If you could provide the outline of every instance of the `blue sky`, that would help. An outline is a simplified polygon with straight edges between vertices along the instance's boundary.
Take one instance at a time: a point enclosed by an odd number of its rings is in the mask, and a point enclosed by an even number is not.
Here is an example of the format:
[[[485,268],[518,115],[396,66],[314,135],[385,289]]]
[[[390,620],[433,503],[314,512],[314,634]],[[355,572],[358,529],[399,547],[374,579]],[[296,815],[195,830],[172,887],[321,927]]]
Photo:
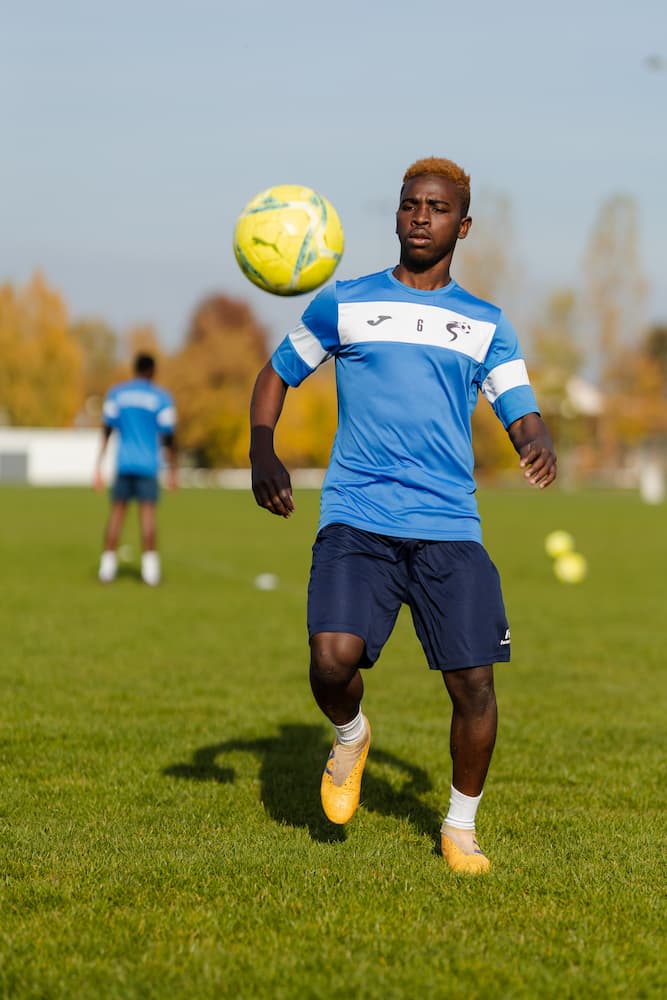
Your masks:
[[[472,175],[474,219],[476,191],[496,191],[511,198],[515,249],[526,297],[535,302],[543,289],[577,284],[585,247],[602,201],[617,193],[633,195],[640,206],[642,266],[650,282],[649,319],[667,319],[667,130],[667,6],[663,0],[578,0],[543,6],[527,0],[399,3],[395,0],[339,0],[335,3],[207,0],[117,0],[112,4],[80,0],[10,0],[4,3],[0,36],[0,86],[3,132],[0,162],[0,281],[25,282],[37,267],[64,296],[73,317],[100,316],[120,331],[150,321],[169,348],[180,343],[195,305],[210,292],[222,292],[249,302],[274,341],[298,318],[308,299],[271,297],[248,283],[238,269],[230,247],[234,222],[243,205],[261,189],[277,183],[305,183],[324,193],[338,209],[346,232],[346,251],[336,276],[349,277],[396,263],[394,213],[401,175],[409,162],[426,155],[445,155],[460,162]]]

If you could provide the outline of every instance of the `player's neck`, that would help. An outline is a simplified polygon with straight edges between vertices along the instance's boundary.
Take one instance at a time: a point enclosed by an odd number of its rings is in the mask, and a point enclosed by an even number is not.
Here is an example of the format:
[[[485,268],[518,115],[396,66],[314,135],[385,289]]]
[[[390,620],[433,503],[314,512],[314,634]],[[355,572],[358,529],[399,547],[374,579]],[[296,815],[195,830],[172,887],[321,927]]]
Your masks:
[[[394,278],[406,286],[417,290],[432,291],[444,287],[449,284],[451,280],[448,261],[422,271],[412,269],[401,262],[394,268],[393,273]]]

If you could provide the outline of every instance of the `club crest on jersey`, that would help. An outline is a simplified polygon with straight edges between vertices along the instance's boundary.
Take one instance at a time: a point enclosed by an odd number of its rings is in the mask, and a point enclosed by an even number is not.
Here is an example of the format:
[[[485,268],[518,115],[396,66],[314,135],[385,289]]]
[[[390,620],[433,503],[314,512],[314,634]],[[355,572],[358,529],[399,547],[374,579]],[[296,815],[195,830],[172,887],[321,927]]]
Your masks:
[[[471,326],[468,322],[454,321],[447,324],[446,327],[447,331],[451,334],[451,341],[456,340],[460,334],[470,334],[472,330]]]

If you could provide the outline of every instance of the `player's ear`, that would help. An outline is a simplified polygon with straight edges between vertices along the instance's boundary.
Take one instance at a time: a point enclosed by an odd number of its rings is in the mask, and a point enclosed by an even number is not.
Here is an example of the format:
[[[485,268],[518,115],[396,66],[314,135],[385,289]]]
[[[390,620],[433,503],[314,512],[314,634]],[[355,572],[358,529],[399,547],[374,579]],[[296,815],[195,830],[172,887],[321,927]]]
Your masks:
[[[458,239],[465,239],[469,232],[472,224],[472,219],[469,215],[460,220]]]

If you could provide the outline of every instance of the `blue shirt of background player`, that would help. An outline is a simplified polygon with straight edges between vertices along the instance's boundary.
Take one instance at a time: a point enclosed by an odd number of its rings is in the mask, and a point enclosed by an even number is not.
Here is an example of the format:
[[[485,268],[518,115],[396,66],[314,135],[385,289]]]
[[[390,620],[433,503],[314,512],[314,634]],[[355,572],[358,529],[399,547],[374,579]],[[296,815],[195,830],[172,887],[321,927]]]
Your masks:
[[[430,291],[414,289],[398,281],[390,270],[330,285],[319,293],[304,312],[300,324],[280,343],[272,358],[273,369],[293,388],[329,357],[335,357],[339,413],[338,427],[322,492],[320,527],[336,522],[390,536],[428,540],[482,540],[475,490],[471,416],[481,391],[505,427],[528,413],[539,412],[515,331],[499,307],[472,296],[452,280],[446,286]]]
[[[117,458],[117,473],[123,475],[157,476],[160,465],[160,451],[162,436],[175,432],[176,412],[171,395],[148,379],[135,378],[113,387],[106,396],[103,408],[103,419],[105,426],[117,431],[119,438]]]

